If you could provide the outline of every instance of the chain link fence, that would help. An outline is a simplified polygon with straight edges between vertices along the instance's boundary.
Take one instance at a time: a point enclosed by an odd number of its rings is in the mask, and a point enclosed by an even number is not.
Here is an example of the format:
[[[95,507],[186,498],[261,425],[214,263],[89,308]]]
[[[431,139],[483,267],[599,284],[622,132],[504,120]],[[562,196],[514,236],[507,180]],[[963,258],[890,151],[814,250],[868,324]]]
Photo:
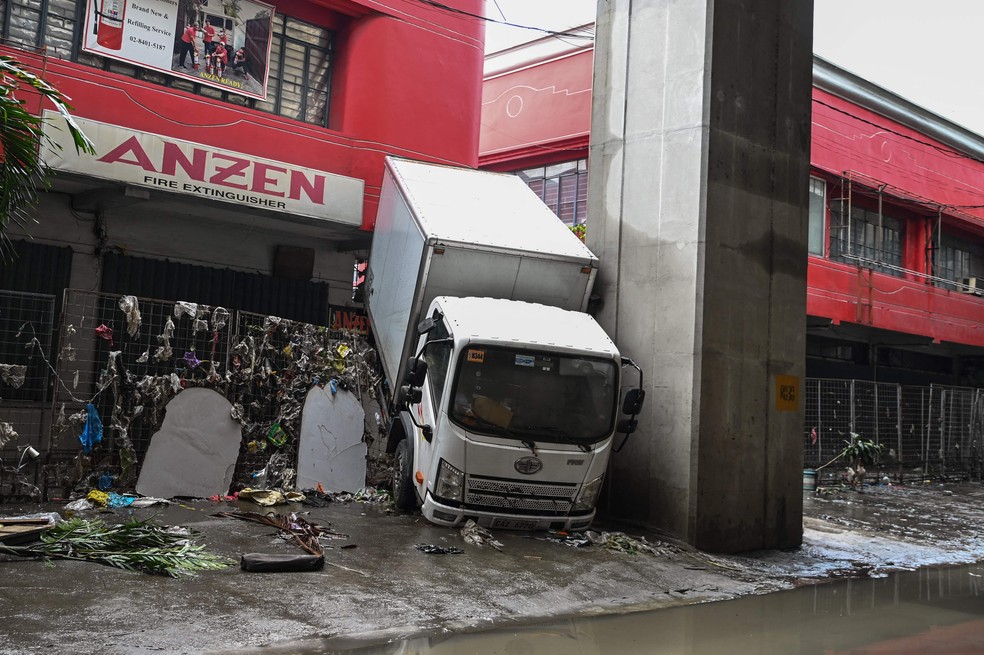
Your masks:
[[[48,497],[66,497],[76,485],[94,485],[96,475],[109,475],[121,485],[132,484],[152,438],[163,422],[168,401],[187,387],[207,387],[229,399],[243,427],[243,447],[236,474],[247,480],[253,469],[262,469],[275,453],[286,471],[297,454],[292,449],[300,431],[300,407],[311,384],[326,384],[333,378],[340,387],[354,391],[367,408],[364,440],[371,445],[377,435],[376,406],[371,394],[377,385],[372,377],[374,351],[359,334],[254,313],[201,304],[66,289],[55,328],[56,297],[0,292],[0,365],[24,378],[16,386],[0,380],[0,431],[6,422],[18,433],[1,452],[0,495],[37,495],[42,489]],[[102,440],[90,450],[81,441],[91,406],[102,422]],[[19,471],[8,467],[28,444],[40,452],[40,459]],[[284,446],[271,446],[270,430],[283,432]],[[27,493],[16,488],[35,484]]]
[[[50,400],[48,383],[51,376],[46,360],[53,340],[56,300],[55,296],[0,290],[0,499],[9,495],[29,495],[34,488],[36,472],[29,448],[37,452],[43,451],[46,444],[47,418]]]
[[[855,433],[882,446],[881,468],[899,479],[907,475],[981,477],[984,435],[984,389],[938,385],[914,386],[856,380],[806,379],[805,388],[804,466],[811,468],[822,466],[836,457]]]

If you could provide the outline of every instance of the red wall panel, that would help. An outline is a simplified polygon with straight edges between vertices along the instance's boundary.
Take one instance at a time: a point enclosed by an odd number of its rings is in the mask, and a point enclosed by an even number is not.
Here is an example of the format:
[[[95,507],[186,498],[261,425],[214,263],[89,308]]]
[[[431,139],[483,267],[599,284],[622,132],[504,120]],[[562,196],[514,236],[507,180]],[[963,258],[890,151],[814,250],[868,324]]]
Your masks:
[[[909,193],[943,205],[956,207],[968,215],[965,227],[984,232],[984,209],[976,207],[984,204],[984,164],[954,150],[918,132],[814,87],[813,94],[812,138],[811,162],[814,167],[838,175],[855,172]]]
[[[585,50],[544,63],[491,77],[485,80],[482,103],[482,130],[480,148],[483,164],[553,153],[561,157],[558,161],[577,158],[570,155],[570,149],[586,149],[590,127],[593,50]]]

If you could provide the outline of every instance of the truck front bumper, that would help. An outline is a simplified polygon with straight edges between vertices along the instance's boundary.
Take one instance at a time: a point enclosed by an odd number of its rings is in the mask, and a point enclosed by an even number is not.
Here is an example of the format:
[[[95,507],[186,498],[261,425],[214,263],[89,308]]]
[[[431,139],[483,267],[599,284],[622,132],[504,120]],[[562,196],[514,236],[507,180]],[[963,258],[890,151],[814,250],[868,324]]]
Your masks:
[[[421,509],[422,515],[429,521],[436,524],[451,527],[461,527],[470,519],[485,528],[539,531],[554,530],[578,531],[587,529],[593,521],[595,511],[574,516],[541,516],[477,510],[465,506],[459,507],[451,506],[438,501],[428,491]]]

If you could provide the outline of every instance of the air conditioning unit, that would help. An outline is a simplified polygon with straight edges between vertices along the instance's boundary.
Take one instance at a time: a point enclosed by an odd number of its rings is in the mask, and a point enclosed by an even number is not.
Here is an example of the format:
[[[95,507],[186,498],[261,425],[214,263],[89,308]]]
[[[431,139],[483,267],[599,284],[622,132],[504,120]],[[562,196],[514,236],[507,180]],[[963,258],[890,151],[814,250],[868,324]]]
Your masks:
[[[959,290],[963,293],[971,294],[980,296],[984,296],[984,280],[976,277],[970,277],[968,278],[961,278],[960,281],[961,286]]]

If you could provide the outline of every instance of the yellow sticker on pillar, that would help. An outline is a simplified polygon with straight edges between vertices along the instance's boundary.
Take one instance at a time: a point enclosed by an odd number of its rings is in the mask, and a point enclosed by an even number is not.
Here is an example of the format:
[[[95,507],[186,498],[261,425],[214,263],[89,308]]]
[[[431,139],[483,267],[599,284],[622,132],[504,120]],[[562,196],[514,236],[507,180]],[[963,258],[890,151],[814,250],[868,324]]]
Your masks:
[[[799,408],[800,380],[797,376],[780,375],[775,376],[776,384],[776,411],[796,412]]]

